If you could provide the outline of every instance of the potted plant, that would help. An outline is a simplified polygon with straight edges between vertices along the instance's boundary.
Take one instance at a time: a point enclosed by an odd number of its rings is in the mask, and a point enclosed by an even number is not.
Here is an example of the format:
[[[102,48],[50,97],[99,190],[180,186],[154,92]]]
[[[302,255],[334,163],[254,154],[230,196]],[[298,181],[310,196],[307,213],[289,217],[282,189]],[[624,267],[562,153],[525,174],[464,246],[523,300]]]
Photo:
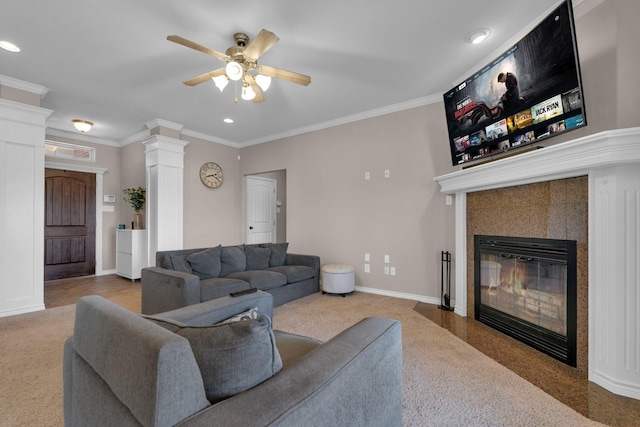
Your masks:
[[[144,206],[146,193],[145,188],[141,187],[134,188],[127,188],[123,190],[124,196],[125,194],[124,200],[131,205],[135,212],[134,217],[133,225],[133,229],[142,229],[142,216],[140,212]]]

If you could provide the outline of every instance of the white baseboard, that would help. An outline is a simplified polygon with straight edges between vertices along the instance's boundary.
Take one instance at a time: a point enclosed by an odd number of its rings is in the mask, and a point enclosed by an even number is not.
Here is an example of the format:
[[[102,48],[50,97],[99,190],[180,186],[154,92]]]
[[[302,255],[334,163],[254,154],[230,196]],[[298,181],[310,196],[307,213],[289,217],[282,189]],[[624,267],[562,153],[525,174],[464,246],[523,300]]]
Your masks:
[[[117,272],[116,268],[111,270],[104,270],[101,272],[96,274],[96,276],[100,276],[107,275],[116,274]]]
[[[636,383],[625,381],[621,381],[608,375],[605,373],[594,370],[590,370],[589,375],[589,381],[599,385],[615,394],[635,399],[640,399],[640,388]]]
[[[437,305],[441,305],[441,299],[436,297],[430,297],[422,295],[413,294],[391,291],[365,287],[360,286],[356,286],[356,290],[362,292],[375,294],[392,297],[404,299],[414,300],[425,303]],[[455,301],[451,301],[451,306],[455,306]]]

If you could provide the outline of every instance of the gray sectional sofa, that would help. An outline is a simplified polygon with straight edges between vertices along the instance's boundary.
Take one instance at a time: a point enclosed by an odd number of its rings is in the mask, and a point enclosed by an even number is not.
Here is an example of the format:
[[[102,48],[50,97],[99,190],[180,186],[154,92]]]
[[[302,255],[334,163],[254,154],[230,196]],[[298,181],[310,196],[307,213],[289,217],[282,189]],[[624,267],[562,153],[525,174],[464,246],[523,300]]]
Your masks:
[[[205,248],[162,251],[156,252],[156,266],[143,269],[141,274],[142,312],[146,314],[159,313],[229,295],[230,293],[253,288],[267,292],[273,295],[275,307],[319,291],[320,260],[318,256],[287,253],[288,243],[269,243]]]
[[[63,363],[64,397],[65,426],[236,426],[393,427],[402,425],[402,357],[401,324],[397,320],[375,317],[363,319],[325,343],[310,338],[271,329],[272,295],[261,291],[238,297],[224,297],[153,316],[143,316],[131,312],[98,296],[83,297],[77,303],[73,336],[65,341]],[[258,318],[221,324],[222,320],[257,308]]]

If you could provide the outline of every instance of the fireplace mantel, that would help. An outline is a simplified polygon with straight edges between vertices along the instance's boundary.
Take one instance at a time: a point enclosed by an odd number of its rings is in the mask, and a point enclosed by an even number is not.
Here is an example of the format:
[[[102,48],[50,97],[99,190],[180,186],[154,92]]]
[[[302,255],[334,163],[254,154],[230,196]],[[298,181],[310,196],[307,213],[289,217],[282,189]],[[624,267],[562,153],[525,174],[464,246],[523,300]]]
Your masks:
[[[467,317],[467,263],[466,194],[472,192],[588,175],[589,192],[589,380],[617,394],[640,399],[640,290],[640,128],[628,128],[602,132],[549,147],[498,160],[435,178],[444,193],[455,194],[456,227],[454,260],[455,276],[455,313]]]

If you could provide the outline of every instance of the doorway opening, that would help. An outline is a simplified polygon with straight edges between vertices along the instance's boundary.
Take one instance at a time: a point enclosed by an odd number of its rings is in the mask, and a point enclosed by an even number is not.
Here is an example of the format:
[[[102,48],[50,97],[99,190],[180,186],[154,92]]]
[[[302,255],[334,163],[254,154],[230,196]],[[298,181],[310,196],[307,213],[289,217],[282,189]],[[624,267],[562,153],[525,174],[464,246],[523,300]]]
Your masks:
[[[286,243],[286,213],[287,209],[286,196],[286,170],[274,171],[247,175],[245,182],[245,192],[246,196],[244,200],[245,225],[244,242],[249,243]]]

